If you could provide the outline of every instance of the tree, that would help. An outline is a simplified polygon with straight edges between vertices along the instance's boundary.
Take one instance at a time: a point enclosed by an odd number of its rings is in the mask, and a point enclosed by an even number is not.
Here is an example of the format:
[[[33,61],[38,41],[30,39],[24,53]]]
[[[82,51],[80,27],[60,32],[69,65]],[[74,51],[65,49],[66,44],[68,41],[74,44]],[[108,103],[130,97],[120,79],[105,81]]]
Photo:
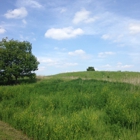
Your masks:
[[[89,67],[88,66],[87,71],[95,71],[94,67]]]
[[[25,41],[21,42],[16,40],[8,40],[8,38],[4,38],[6,39],[2,39],[2,41],[0,41],[0,80],[2,79],[3,81],[12,82],[10,81],[14,78],[17,83],[18,78],[27,76],[31,78],[35,77],[35,73],[33,73],[34,71],[38,69],[38,65],[39,63],[36,58],[32,53],[32,46],[30,42]]]

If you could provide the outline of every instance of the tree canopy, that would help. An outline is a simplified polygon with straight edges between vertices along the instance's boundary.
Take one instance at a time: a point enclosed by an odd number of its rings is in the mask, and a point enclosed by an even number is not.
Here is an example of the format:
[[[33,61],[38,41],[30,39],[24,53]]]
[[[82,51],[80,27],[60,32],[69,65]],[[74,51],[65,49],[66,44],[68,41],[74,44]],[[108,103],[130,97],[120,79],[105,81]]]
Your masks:
[[[22,42],[16,40],[10,39],[12,40],[8,40],[8,38],[5,38],[0,41],[0,79],[1,81],[10,82],[14,79],[17,83],[18,78],[27,76],[31,78],[35,77],[35,73],[32,73],[37,70],[38,70],[38,66],[39,62],[38,62],[36,57],[32,54],[32,46],[30,42],[26,41],[22,41]]]
[[[91,67],[91,66],[87,68],[87,71],[95,71],[94,67]]]

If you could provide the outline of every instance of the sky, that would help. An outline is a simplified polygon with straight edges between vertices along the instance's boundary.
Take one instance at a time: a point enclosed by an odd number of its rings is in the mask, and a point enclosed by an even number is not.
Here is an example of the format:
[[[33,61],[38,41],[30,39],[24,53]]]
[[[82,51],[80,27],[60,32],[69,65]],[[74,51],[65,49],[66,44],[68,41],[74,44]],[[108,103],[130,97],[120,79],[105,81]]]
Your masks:
[[[22,41],[29,41],[32,45],[32,52],[37,58],[40,63],[36,72],[37,75],[51,75],[66,72],[86,71],[86,69],[90,66],[94,67],[96,71],[135,71],[140,72],[140,4],[140,0],[68,0],[0,0],[0,41],[3,38],[8,37],[8,39],[12,39]]]

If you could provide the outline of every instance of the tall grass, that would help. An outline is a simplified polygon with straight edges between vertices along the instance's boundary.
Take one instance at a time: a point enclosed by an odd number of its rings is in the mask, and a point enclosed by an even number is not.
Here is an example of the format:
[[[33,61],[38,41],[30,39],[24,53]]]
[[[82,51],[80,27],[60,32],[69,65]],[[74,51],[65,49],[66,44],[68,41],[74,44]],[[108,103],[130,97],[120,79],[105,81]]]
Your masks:
[[[102,140],[117,140],[121,139],[126,140],[136,140],[140,139],[140,87],[138,86],[125,83],[103,81],[90,79],[88,80],[84,80],[79,78],[79,79],[70,80],[56,79],[44,79],[39,82],[31,84],[26,84],[14,86],[0,86],[0,120],[7,122],[17,129],[21,130],[31,138],[35,140]]]

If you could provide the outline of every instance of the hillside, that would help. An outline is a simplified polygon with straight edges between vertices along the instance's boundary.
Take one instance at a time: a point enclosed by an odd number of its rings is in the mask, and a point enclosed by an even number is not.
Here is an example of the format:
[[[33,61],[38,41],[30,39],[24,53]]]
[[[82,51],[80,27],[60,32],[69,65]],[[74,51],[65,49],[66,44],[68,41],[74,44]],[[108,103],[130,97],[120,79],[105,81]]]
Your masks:
[[[84,71],[82,72],[74,72],[64,73],[58,74],[51,76],[43,77],[46,78],[55,78],[70,79],[68,80],[73,79],[81,78],[84,79],[92,79],[101,80],[113,82],[120,82],[129,83],[133,84],[140,85],[140,72],[125,72],[117,71],[119,72],[107,71]]]
[[[44,76],[38,77],[38,82],[29,84],[25,83],[20,85],[12,86],[0,86],[0,120],[6,122],[16,129],[21,131],[29,137],[35,140],[56,140],[60,139],[71,140],[85,140],[89,139],[94,140],[116,140],[120,139],[127,140],[135,140],[140,139],[140,88],[139,83],[140,73],[132,72],[75,72],[73,73],[67,73],[59,74],[51,76]],[[5,134],[6,134],[8,129],[6,129]]]

